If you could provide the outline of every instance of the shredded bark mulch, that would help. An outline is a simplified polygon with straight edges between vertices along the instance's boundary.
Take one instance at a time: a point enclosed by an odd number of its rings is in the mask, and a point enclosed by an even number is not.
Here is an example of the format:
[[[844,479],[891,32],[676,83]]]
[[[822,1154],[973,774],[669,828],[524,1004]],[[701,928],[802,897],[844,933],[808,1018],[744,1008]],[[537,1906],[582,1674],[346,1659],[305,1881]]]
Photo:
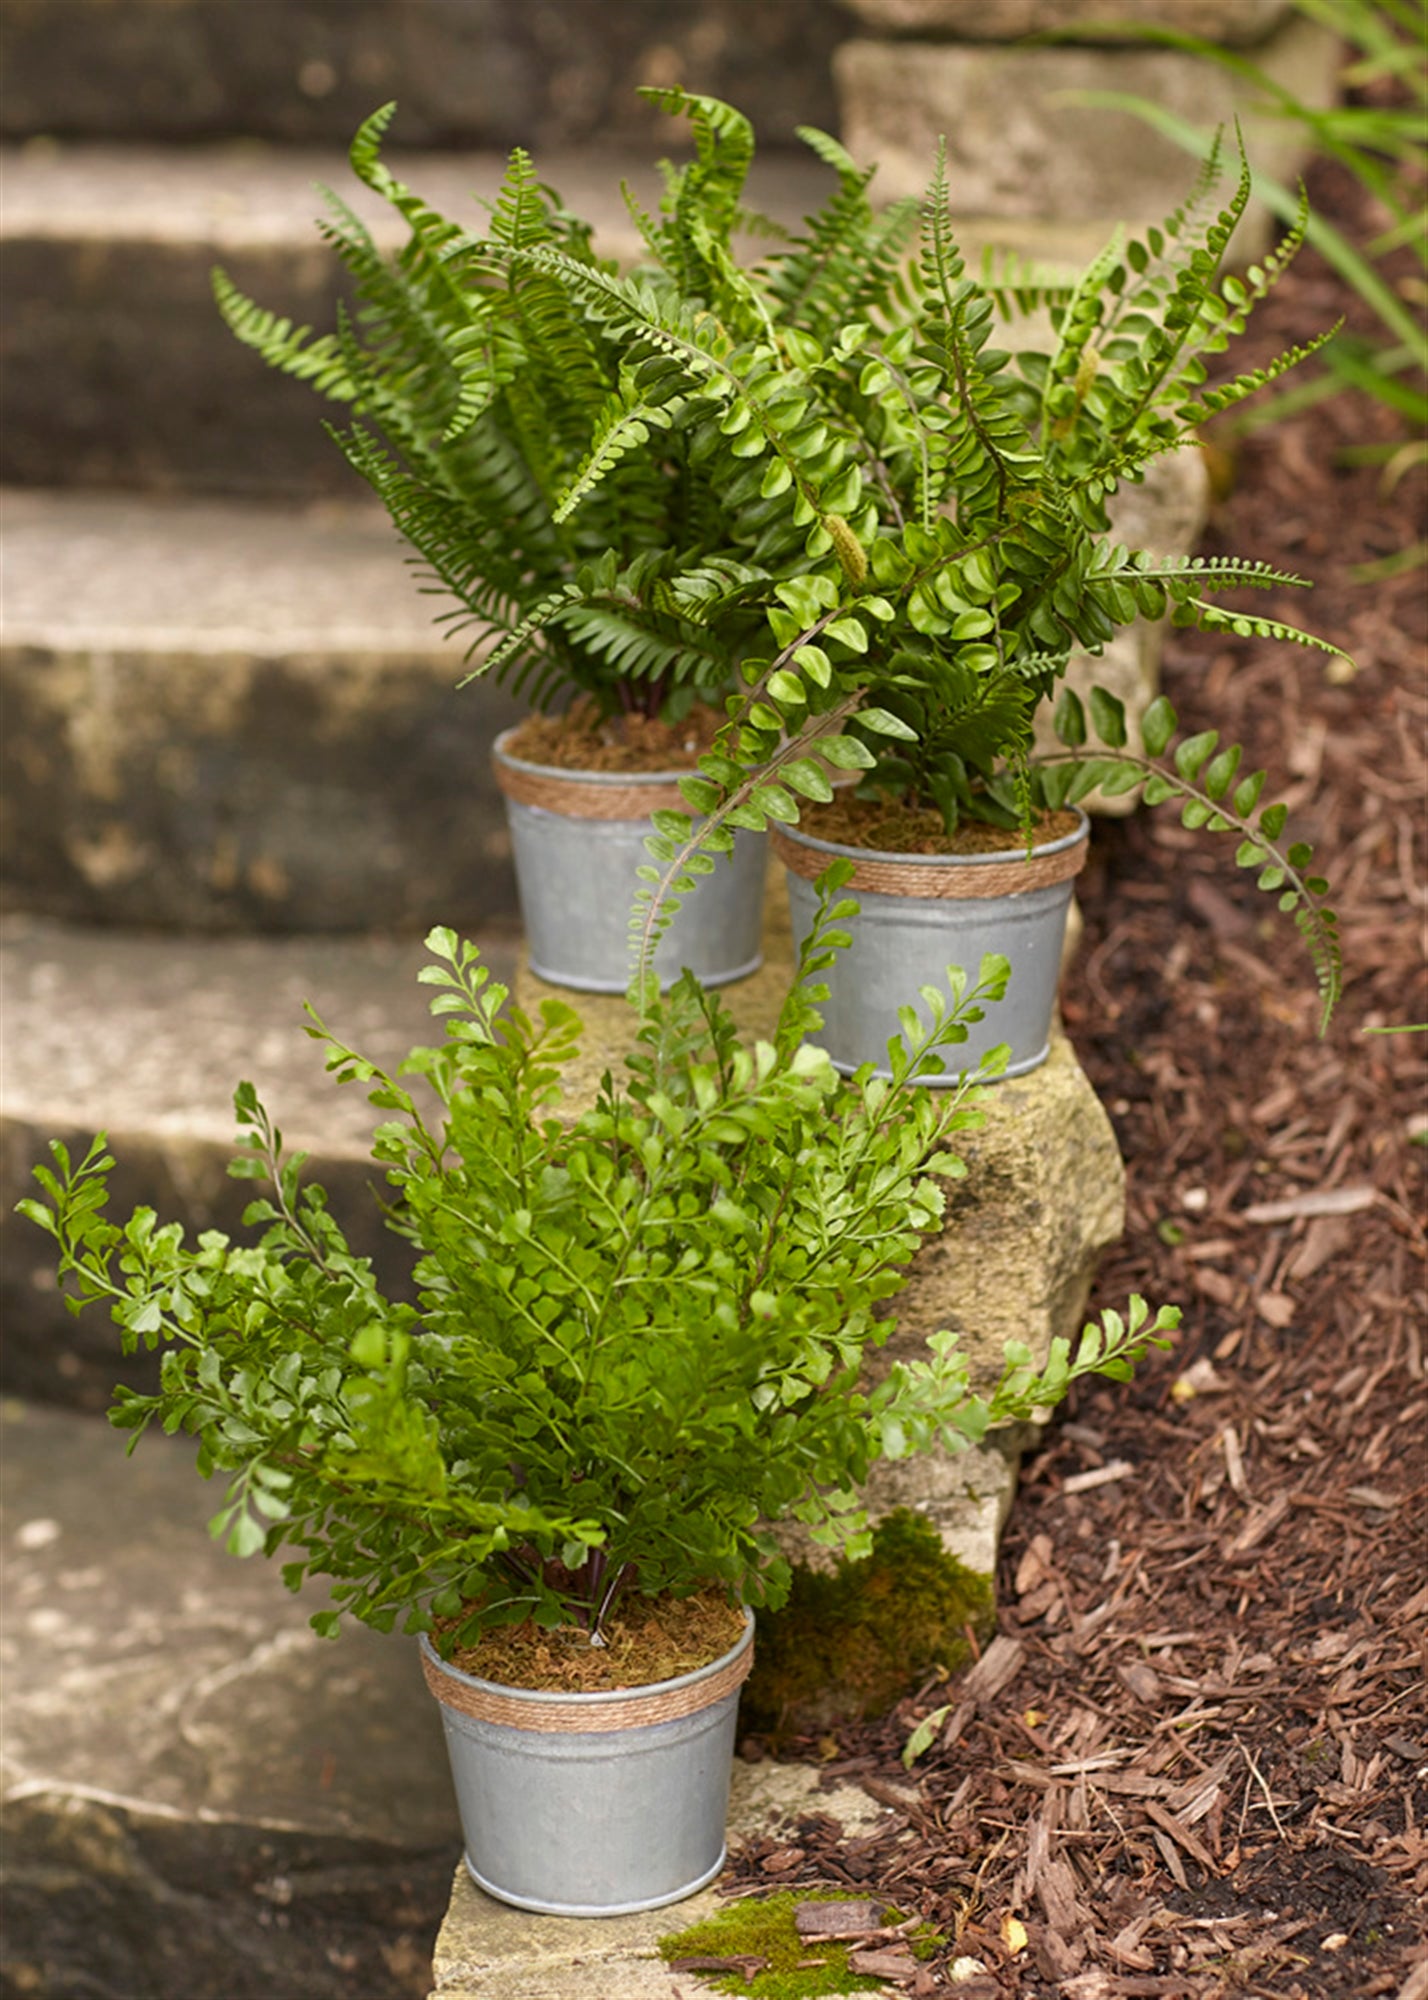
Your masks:
[[[1424,676],[1425,572],[1392,562],[1424,535],[1423,468],[1386,489],[1378,466],[1342,462],[1341,448],[1402,435],[1381,405],[1348,393],[1232,445],[1237,481],[1218,505],[1206,547],[1256,555],[1315,578],[1317,588],[1252,606],[1323,631],[1356,658],[1352,679],[1298,648],[1171,633],[1163,680],[1186,728],[1217,727],[1265,767],[1334,884],[1347,965],[1345,998],[1326,1040],[1316,1038],[1313,981],[1294,930],[1233,866],[1225,840],[1185,832],[1167,810],[1097,827],[1080,891],[1087,935],[1063,1002],[1071,1036],[1116,1125],[1129,1173],[1128,1231],[1101,1274],[1096,1303],[1115,1304],[1132,1290],[1185,1305],[1181,1338],[1135,1381],[1080,1390],[1027,1464],[1002,1555],[1000,1631],[963,1681],[929,1684],[882,1720],[800,1748],[826,1759],[829,1781],[855,1776],[894,1809],[885,1831],[853,1839],[820,1815],[737,1854],[735,1892],[820,1884],[930,1918],[948,1941],[932,1962],[904,1964],[894,1990],[975,2000],[1108,2000],[1140,1995],[1175,2000],[1428,2000],[1428,1695],[1428,1440],[1425,1035],[1368,1032],[1428,1020],[1424,949],[1428,702]],[[1358,306],[1307,252],[1254,325],[1264,355]],[[1320,169],[1310,194],[1342,222],[1367,222],[1343,176]],[[930,1749],[908,1770],[899,1756],[916,1724],[945,1707]]]

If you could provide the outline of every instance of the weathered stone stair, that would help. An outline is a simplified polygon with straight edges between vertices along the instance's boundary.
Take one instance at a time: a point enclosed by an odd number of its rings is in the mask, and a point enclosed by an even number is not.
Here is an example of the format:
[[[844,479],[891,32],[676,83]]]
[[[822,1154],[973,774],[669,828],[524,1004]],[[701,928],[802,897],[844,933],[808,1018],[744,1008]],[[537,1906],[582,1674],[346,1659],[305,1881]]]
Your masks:
[[[4,1934],[0,1986],[23,2000],[390,2000],[426,1991],[428,1955],[457,1851],[441,1728],[409,1643],[358,1629],[331,1643],[317,1639],[271,1565],[238,1563],[205,1538],[204,1523],[221,1496],[193,1477],[191,1445],[154,1437],[126,1465],[119,1439],[96,1418],[31,1402],[0,1407],[0,1475],[3,1479],[5,1742]]]
[[[464,649],[443,638],[383,511],[347,503],[244,502],[187,496],[11,488],[3,503],[5,632],[0,640],[0,693],[8,721],[1,758],[5,904],[85,922],[203,931],[418,931],[438,918],[468,927],[514,907],[503,818],[487,773],[490,738],[519,712],[498,690],[480,683],[458,692]]]

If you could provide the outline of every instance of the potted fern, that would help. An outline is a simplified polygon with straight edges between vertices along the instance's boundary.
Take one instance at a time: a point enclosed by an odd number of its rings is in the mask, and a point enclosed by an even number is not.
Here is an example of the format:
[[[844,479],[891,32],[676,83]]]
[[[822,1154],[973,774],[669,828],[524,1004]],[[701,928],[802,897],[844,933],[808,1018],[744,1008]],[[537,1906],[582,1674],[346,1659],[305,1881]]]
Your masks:
[[[1305,235],[1306,206],[1277,251],[1241,278],[1223,269],[1227,247],[1251,192],[1247,165],[1221,208],[1217,149],[1183,208],[1139,242],[1114,241],[1073,284],[1038,286],[1017,272],[971,277],[953,238],[940,158],[922,212],[919,260],[904,284],[864,319],[834,300],[822,326],[731,325],[727,306],[692,330],[663,324],[637,287],[615,278],[563,275],[606,321],[665,357],[687,396],[710,410],[697,445],[717,464],[732,437],[742,463],[724,490],[767,495],[805,539],[774,583],[763,648],[740,660],[741,694],[721,740],[682,790],[699,823],[663,822],[634,921],[635,963],[644,968],[667,920],[732,828],[774,827],[801,931],[813,918],[813,882],[834,857],[848,860],[864,908],[828,1007],[825,1039],[843,1071],[881,1056],[903,995],[993,948],[1011,957],[1017,1012],[998,1015],[1015,1074],[1044,1058],[1071,881],[1085,854],[1085,797],[1140,788],[1147,803],[1175,800],[1186,825],[1238,836],[1235,858],[1292,915],[1310,950],[1326,1023],[1341,984],[1337,926],[1308,844],[1284,838],[1285,808],[1260,804],[1267,773],[1241,771],[1242,751],[1209,731],[1178,741],[1175,710],[1160,698],[1138,719],[1138,745],[1121,702],[1096,688],[1086,704],[1063,683],[1073,653],[1095,654],[1137,616],[1339,650],[1285,623],[1212,602],[1221,591],[1302,584],[1256,560],[1153,557],[1113,541],[1105,502],[1162,453],[1194,445],[1196,429],[1313,352],[1328,334],[1211,389],[1205,359],[1226,349],[1279,277]],[[825,270],[888,224],[866,204],[866,178],[845,162],[836,236],[823,244]],[[1048,311],[1055,340],[1014,353],[990,343],[996,323],[1032,306]],[[1056,749],[1034,748],[1034,722],[1053,711]],[[798,286],[770,277],[767,289],[794,297]]]
[[[1009,1348],[1005,1376],[987,1399],[973,1395],[952,1334],[871,1381],[862,1362],[894,1329],[884,1309],[921,1239],[940,1225],[942,1177],[963,1171],[947,1145],[979,1118],[971,1080],[937,1095],[922,1089],[1005,985],[1005,964],[991,959],[974,987],[957,975],[895,1050],[893,1080],[842,1082],[807,1038],[848,906],[832,870],[773,1042],[743,1049],[720,1002],[688,974],[644,1016],[624,1081],[606,1079],[587,1110],[561,1098],[580,1023],[564,1001],[545,999],[535,1020],[508,1005],[470,945],[438,930],[425,974],[446,1039],[386,1073],[312,1020],[335,1079],[365,1084],[380,1115],[372,1155],[392,1186],[391,1224],[415,1249],[416,1304],[386,1297],[245,1084],[235,1098],[245,1144],[233,1171],[270,1185],[247,1211],[248,1247],[211,1232],[193,1243],[145,1208],[119,1223],[104,1212],[110,1159],[101,1136],[80,1162],[58,1145],[25,1212],[52,1236],[71,1303],[107,1302],[126,1348],[164,1346],[159,1391],[118,1390],[110,1418],[137,1439],[152,1424],[196,1438],[198,1471],[227,1483],[213,1529],[237,1555],[286,1553],[286,1583],[328,1587],[312,1624],[329,1635],[344,1616],[419,1635],[426,1678],[443,1709],[472,1876],[497,1895],[531,1909],[602,1914],[673,1901],[718,1869],[738,1686],[749,1665],[750,1611],[781,1601],[790,1575],[770,1524],[796,1515],[821,1542],[865,1550],[869,1535],[857,1494],[873,1459],[980,1436],[986,1427],[1048,1406],[1087,1370],[1120,1377],[1177,1319],[1135,1300],[1033,1369],[1025,1349]]]
[[[575,989],[622,991],[629,977],[622,929],[655,813],[683,806],[676,779],[712,746],[739,660],[761,630],[769,572],[730,528],[716,468],[703,468],[689,451],[682,398],[582,298],[543,269],[542,252],[568,270],[612,274],[592,249],[592,231],[537,179],[528,154],[515,150],[484,230],[439,215],[385,166],[380,147],[396,108],[389,104],[363,123],[349,151],[354,174],[400,216],[409,233],[400,254],[385,255],[360,217],[333,193],[323,231],[354,285],[358,308],[320,336],[260,307],[216,269],[214,295],[232,331],[274,367],[304,380],[351,419],[329,429],[355,471],[377,493],[426,574],[453,602],[444,619],[457,634],[474,630],[471,674],[491,675],[530,700],[537,714],[496,742],[493,765],[510,817],[518,886],[534,970]],[[642,216],[662,311],[685,316],[697,310],[705,269],[728,259],[751,134],[736,113],[698,121],[699,159],[668,174],[667,221]],[[712,985],[749,973],[759,963],[766,842],[745,834],[705,890],[695,923],[683,922],[658,957],[665,982],[686,964]]]
[[[600,494],[576,513],[572,502],[609,405],[619,400],[629,364],[625,346],[524,258],[543,247],[574,267],[603,272],[587,226],[537,180],[528,155],[515,150],[484,232],[437,214],[385,166],[380,147],[396,107],[388,105],[364,123],[350,149],[354,174],[407,224],[408,240],[398,255],[385,254],[357,213],[331,192],[323,232],[355,287],[358,308],[321,336],[261,308],[215,270],[214,295],[231,329],[273,366],[308,382],[350,420],[328,428],[357,474],[375,491],[426,573],[453,599],[445,620],[457,634],[475,627],[472,674],[490,674],[530,700],[537,713],[495,745],[495,774],[507,801],[521,902],[535,970],[576,989],[622,990],[628,977],[622,930],[654,812],[683,805],[675,781],[713,741],[740,656],[763,622],[752,594],[762,577],[727,554],[717,487],[691,464],[673,406],[604,453]],[[759,961],[765,841],[748,835],[659,960],[666,981],[685,963],[713,984],[750,972]],[[705,216],[717,216],[721,199],[696,167],[673,177],[672,200],[698,200]]]

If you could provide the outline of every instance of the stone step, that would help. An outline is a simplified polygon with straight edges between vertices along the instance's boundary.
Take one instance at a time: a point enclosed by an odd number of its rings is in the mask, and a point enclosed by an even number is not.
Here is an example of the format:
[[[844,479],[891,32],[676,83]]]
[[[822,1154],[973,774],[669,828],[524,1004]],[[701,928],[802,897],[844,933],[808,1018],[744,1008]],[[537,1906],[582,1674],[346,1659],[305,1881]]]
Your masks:
[[[153,1382],[156,1356],[121,1357],[116,1333],[100,1306],[72,1317],[58,1294],[49,1237],[13,1210],[55,1137],[80,1156],[97,1130],[108,1131],[119,1165],[112,1180],[112,1212],[121,1218],[142,1202],[190,1227],[236,1229],[253,1189],[225,1173],[234,1152],[233,1087],[252,1079],[292,1149],[311,1152],[310,1174],[327,1188],[356,1248],[377,1259],[386,1280],[399,1285],[408,1263],[403,1248],[384,1226],[372,1189],[382,1184],[367,1155],[375,1114],[358,1088],[340,1089],[324,1075],[322,1050],[303,1034],[302,1002],[309,999],[331,1028],[381,1062],[394,1062],[416,1043],[441,1039],[415,975],[427,958],[419,942],[327,938],[169,939],[111,929],[87,929],[13,916],[0,921],[0,1005],[5,1047],[0,1089],[0,1309],[5,1327],[2,1387],[10,1393],[103,1410],[116,1381]],[[515,933],[509,928],[479,934],[493,977],[509,981],[515,962]]]
[[[1123,105],[1129,99],[1207,135],[1221,130],[1233,165],[1237,124],[1252,168],[1292,186],[1314,149],[1304,126],[1281,110],[1286,101],[1321,111],[1335,103],[1343,45],[1329,26],[1302,13],[1280,20],[1252,49],[1237,53],[1241,68],[1224,68],[1186,49],[1141,44],[1068,46],[1033,41],[849,39],[835,57],[843,138],[856,157],[881,159],[885,198],[921,192],[928,153],[946,133],[952,204],[989,217],[1036,215],[1069,221],[1096,216],[1133,225],[1156,224],[1186,201],[1195,165],[1179,145]],[[1266,206],[1255,201],[1236,230],[1229,257],[1241,267],[1264,255],[1277,229]],[[1197,22],[1184,0],[1156,0],[1147,19],[1213,37],[1218,21]],[[930,12],[953,16],[949,34],[960,37],[966,0],[931,0]],[[1263,86],[1242,70],[1248,58],[1267,81]]]
[[[324,185],[341,194],[388,247],[405,240],[405,227],[351,175],[344,152],[248,143],[224,146],[33,145],[0,153],[6,193],[0,237],[7,278],[7,310],[0,340],[0,478],[29,484],[177,488],[229,494],[353,494],[360,484],[322,427],[324,417],[343,415],[306,387],[274,372],[227,331],[211,298],[210,273],[220,263],[243,291],[298,322],[330,329],[341,289],[339,265],[314,228]],[[647,206],[658,206],[657,146],[636,153],[540,153],[542,177],[596,226],[601,250],[628,262],[640,248],[619,189],[627,179]],[[390,165],[446,214],[478,216],[474,203],[495,197],[506,163],[500,153],[406,155],[394,148]],[[755,169],[753,200],[788,223],[821,201],[834,183],[812,155],[773,156]]]
[[[7,1401],[0,1409],[5,1621],[4,1863],[6,1922],[0,1983],[8,1995],[127,2000],[415,2000],[431,1986],[431,1950],[461,1845],[438,1714],[424,1689],[414,1641],[350,1626],[335,1642],[317,1639],[306,1622],[316,1605],[286,1593],[275,1565],[231,1558],[204,1531],[221,1495],[194,1475],[192,1442],[148,1436],[126,1464],[123,1439],[95,1417]]]
[[[521,711],[497,689],[479,682],[458,692],[463,653],[433,622],[439,601],[422,594],[384,512],[374,507],[238,503],[19,489],[4,495],[4,623],[0,643],[0,687],[8,723],[0,756],[5,903],[76,920],[202,930],[424,930],[434,921],[470,926],[514,907],[504,815],[489,775],[489,741]]]
[[[342,152],[247,145],[170,147],[45,144],[0,151],[6,193],[0,228],[8,305],[0,335],[0,478],[29,485],[179,489],[238,495],[352,495],[357,481],[321,424],[333,412],[306,385],[278,375],[228,333],[211,299],[210,271],[219,262],[250,296],[303,324],[330,328],[339,291],[336,261],[316,233],[320,183],[340,191],[389,245],[403,239],[387,208],[353,180]],[[591,219],[603,252],[629,262],[641,247],[619,191],[624,178],[647,206],[659,202],[655,147],[635,152],[538,153],[537,167],[571,207]],[[494,153],[405,155],[394,149],[390,163],[443,212],[459,216],[498,188],[505,159]],[[833,186],[829,173],[808,153],[763,155],[750,176],[752,204],[788,226],[821,204]],[[1028,259],[1081,264],[1105,241],[1101,224],[1050,227],[1004,219],[989,231],[972,222],[962,233],[974,258],[988,241],[1004,242]]]
[[[122,1438],[97,1418],[11,1400],[0,1405],[0,1580],[7,1612],[0,1652],[6,1679],[3,1785],[5,1935],[0,1950],[0,1987],[23,2000],[419,2000],[430,1991],[503,2000],[604,2000],[672,1992],[655,1941],[715,1913],[714,1889],[673,1909],[595,1923],[528,1916],[482,1896],[459,1865],[460,1834],[437,1708],[425,1691],[413,1640],[348,1624],[335,1642],[317,1639],[306,1621],[316,1602],[284,1591],[276,1564],[233,1559],[204,1532],[221,1495],[194,1475],[192,1442],[147,1435],[127,1462]],[[828,1786],[816,1767],[767,1762],[734,1765],[729,1835],[791,1837],[800,1815],[826,1812],[852,1833],[884,1832],[893,1814],[850,1780]]]
[[[376,104],[396,97],[415,144],[553,147],[612,137],[643,141],[659,132],[658,115],[636,97],[636,85],[677,83],[740,103],[770,142],[786,144],[800,121],[832,128],[836,115],[830,78],[831,51],[853,25],[840,10],[812,0],[621,0],[619,7],[592,7],[582,0],[271,0],[17,0],[6,11],[0,44],[7,76],[0,125],[7,137],[40,134],[146,140],[250,135],[303,144],[341,143]]]

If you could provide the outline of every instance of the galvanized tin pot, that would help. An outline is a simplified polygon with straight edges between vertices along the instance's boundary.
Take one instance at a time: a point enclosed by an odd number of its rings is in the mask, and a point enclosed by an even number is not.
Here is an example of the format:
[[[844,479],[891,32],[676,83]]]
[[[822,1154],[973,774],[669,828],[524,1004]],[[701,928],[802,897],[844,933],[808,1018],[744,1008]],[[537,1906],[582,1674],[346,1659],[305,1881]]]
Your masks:
[[[787,866],[793,930],[799,943],[811,927],[817,904],[813,880],[838,857],[854,862],[855,872],[844,893],[857,896],[861,912],[848,926],[853,941],[825,975],[831,996],[820,1008],[825,1024],[817,1039],[845,1075],[871,1060],[886,1077],[888,1041],[898,1032],[897,1008],[917,1004],[921,985],[946,990],[947,967],[960,964],[974,982],[984,953],[1002,953],[1012,968],[1006,996],[947,1053],[948,1075],[927,1082],[954,1083],[958,1069],[973,1069],[985,1052],[1003,1042],[1012,1049],[1006,1076],[1025,1074],[1046,1059],[1074,877],[1086,859],[1089,821],[1078,809],[1076,830],[1031,850],[961,855],[906,855],[845,846],[816,839],[797,827],[775,828],[774,847]]]
[[[505,797],[531,970],[548,981],[585,992],[623,992],[630,981],[628,925],[642,867],[650,862],[644,846],[655,810],[687,811],[673,771],[632,774],[574,771],[534,764],[509,755],[510,730],[495,740],[493,762],[497,783]],[[720,857],[679,911],[655,953],[654,967],[664,987],[690,967],[706,986],[719,986],[753,973],[761,962],[762,907],[768,841],[761,835],[739,832],[731,856]]]
[[[740,1687],[753,1662],[753,1616],[749,1613],[742,1639],[719,1659],[692,1674],[624,1692],[572,1695],[508,1687],[475,1678],[442,1661],[424,1636],[420,1643],[426,1684],[440,1704],[463,1831],[465,1864],[476,1885],[506,1903],[545,1914],[587,1917],[627,1914],[677,1901],[707,1885],[724,1865],[726,1817]]]

